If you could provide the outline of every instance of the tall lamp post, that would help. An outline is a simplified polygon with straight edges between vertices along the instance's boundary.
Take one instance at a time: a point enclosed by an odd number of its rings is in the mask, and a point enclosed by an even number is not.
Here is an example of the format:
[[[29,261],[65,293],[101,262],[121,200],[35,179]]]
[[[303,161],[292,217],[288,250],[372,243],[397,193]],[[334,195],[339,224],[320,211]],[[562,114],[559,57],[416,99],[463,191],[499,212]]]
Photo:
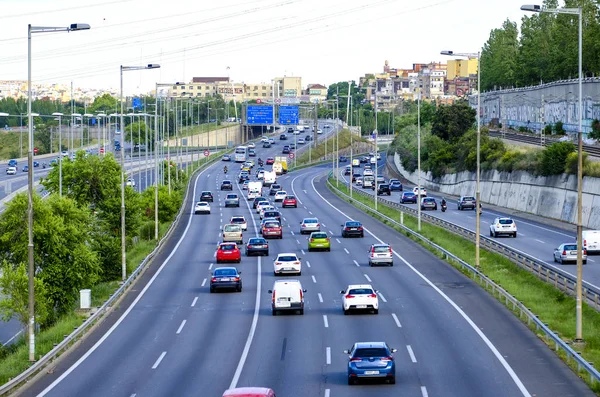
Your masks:
[[[62,119],[63,113],[57,112],[52,113],[52,115],[58,117],[59,125],[59,145],[58,149],[59,157],[59,196],[62,197],[62,142]]]
[[[28,141],[28,242],[28,303],[29,319],[28,323],[29,345],[29,361],[35,361],[35,335],[34,331],[35,323],[35,314],[34,309],[35,305],[34,296],[34,273],[35,269],[34,262],[33,223],[33,126],[32,103],[31,70],[31,37],[33,33],[69,32],[90,29],[90,25],[86,24],[72,24],[67,27],[53,27],[33,26],[29,23],[28,28]]]
[[[524,11],[538,12],[540,13],[545,12],[555,14],[569,14],[578,16],[578,80],[579,102],[578,144],[578,168],[577,179],[578,193],[577,216],[577,273],[576,296],[576,335],[575,342],[583,342],[582,329],[582,254],[583,250],[582,241],[582,190],[583,168],[583,160],[582,156],[583,150],[582,127],[583,114],[582,93],[582,16],[583,12],[581,7],[575,8],[560,8],[556,9],[550,8],[544,8],[539,5],[523,5],[520,9]]]
[[[466,57],[469,59],[477,59],[477,72],[478,76],[477,81],[478,86],[477,103],[477,147],[476,182],[476,206],[479,207],[481,202],[480,191],[480,149],[481,127],[480,119],[481,103],[480,101],[481,97],[480,81],[481,83],[480,52],[474,53],[455,53],[452,51],[442,51],[441,55],[457,56]],[[479,208],[476,208],[476,225],[475,248],[475,258],[476,268],[480,270],[480,213]]]
[[[123,72],[128,71],[152,69],[160,68],[160,65],[156,64],[149,64],[146,66],[120,66],[120,120],[121,142],[120,149],[121,171],[121,246],[122,268],[122,280],[125,281],[127,276],[126,259],[125,210],[125,170],[124,153],[125,149],[124,146],[125,142],[124,119],[123,85]]]

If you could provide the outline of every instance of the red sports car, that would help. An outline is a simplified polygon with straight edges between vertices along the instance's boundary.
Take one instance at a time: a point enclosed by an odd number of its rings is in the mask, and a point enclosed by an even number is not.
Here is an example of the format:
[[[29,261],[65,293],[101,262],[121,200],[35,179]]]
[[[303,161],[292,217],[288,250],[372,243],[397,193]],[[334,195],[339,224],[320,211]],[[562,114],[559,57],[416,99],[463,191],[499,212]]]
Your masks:
[[[292,195],[287,195],[284,199],[282,203],[282,208],[291,207],[297,208],[297,199]]]
[[[269,165],[273,165],[274,163],[274,158],[272,157],[268,157],[266,160],[266,164]]]
[[[236,243],[220,243],[216,255],[216,259],[217,263],[229,262],[233,262],[240,263],[241,261],[241,252],[238,248]]]

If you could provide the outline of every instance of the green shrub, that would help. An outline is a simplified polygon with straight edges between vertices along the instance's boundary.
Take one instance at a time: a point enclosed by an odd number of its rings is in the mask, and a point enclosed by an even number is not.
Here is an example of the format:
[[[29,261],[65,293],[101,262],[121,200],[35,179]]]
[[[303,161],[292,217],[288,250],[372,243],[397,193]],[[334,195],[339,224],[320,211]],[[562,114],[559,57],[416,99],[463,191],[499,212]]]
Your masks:
[[[565,131],[563,127],[563,123],[561,121],[557,121],[555,125],[554,126],[554,133],[558,135],[564,135],[565,133]]]
[[[566,161],[569,154],[575,151],[575,146],[570,142],[558,142],[549,146],[542,151],[542,157],[539,166],[539,173],[544,176],[546,176],[562,174],[565,170]]]
[[[543,131],[545,135],[551,135],[552,133],[553,128],[551,124],[549,124],[544,127]]]
[[[600,120],[596,119],[594,119],[591,124],[592,132],[588,134],[589,137],[595,139],[600,139]]]
[[[138,235],[141,239],[149,241],[154,239],[155,235],[155,222],[153,221],[146,221],[141,224],[141,225],[139,229]]]

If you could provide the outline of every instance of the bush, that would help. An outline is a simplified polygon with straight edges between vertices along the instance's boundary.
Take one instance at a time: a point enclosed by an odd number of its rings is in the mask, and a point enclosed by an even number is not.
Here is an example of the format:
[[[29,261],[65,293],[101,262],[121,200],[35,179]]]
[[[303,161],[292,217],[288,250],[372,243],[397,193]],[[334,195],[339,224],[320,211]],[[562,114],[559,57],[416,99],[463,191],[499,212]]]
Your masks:
[[[553,129],[551,124],[549,124],[544,127],[543,131],[545,135],[551,135],[552,133],[552,129]]]
[[[565,133],[565,131],[563,127],[563,123],[561,121],[557,121],[555,125],[554,126],[554,133],[558,135],[564,135]]]
[[[596,119],[594,119],[591,124],[592,132],[588,134],[589,137],[595,139],[600,139],[600,120]]]
[[[153,240],[155,236],[155,222],[153,221],[146,221],[144,222],[143,222],[139,229],[139,230],[138,234],[141,239],[149,241]]]
[[[549,146],[542,151],[542,157],[539,166],[539,173],[544,176],[557,175],[565,172],[566,161],[569,154],[575,151],[575,146],[570,142],[558,142]]]
[[[566,159],[565,173],[576,174],[578,169],[578,161],[579,157],[577,151],[569,153]],[[590,170],[589,165],[592,162],[588,158],[588,153],[583,152],[582,156],[584,157],[582,159],[583,169],[585,173],[586,168]]]
[[[515,151],[506,151],[499,160],[495,164],[497,170],[504,172],[511,172],[516,169],[518,163],[524,159],[525,155],[523,152]]]

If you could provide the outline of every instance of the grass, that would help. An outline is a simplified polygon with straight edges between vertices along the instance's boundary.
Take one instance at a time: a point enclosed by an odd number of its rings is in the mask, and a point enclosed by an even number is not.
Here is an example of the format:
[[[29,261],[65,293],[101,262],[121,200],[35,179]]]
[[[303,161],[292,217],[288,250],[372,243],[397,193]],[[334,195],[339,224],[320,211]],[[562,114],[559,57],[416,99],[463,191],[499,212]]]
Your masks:
[[[540,280],[526,270],[522,269],[505,257],[482,249],[480,253],[480,262],[482,272],[498,284],[538,316],[540,320],[547,324],[549,328],[558,333],[564,341],[570,342],[575,339],[575,299],[558,290],[551,285]],[[471,264],[475,262],[475,248],[474,243],[450,232],[443,228],[423,222],[420,234],[467,262]],[[587,361],[596,363],[600,362],[600,313],[584,303],[583,310],[583,336],[586,344],[580,349],[576,349]],[[400,221],[400,211],[380,203],[377,208],[381,214]],[[418,242],[432,252],[439,256],[435,249],[396,226],[371,213],[368,213]],[[405,213],[403,217],[404,225],[412,230],[417,230],[417,219]],[[353,195],[353,200],[367,205],[372,208],[373,200],[360,195]],[[600,385],[596,384],[592,385],[589,381],[589,376],[584,376],[580,373],[580,377],[589,384],[596,393],[600,393]],[[339,189],[346,194],[350,193],[346,185],[340,184]],[[452,264],[469,277],[469,272],[463,271],[461,265]],[[577,373],[577,366],[570,362],[571,368]],[[543,332],[536,333],[543,341]],[[535,325],[529,327],[535,332]],[[335,183],[335,179],[330,178],[331,183]]]
[[[337,148],[338,138],[334,135],[325,140],[320,140],[316,147],[312,149],[310,155],[307,150],[296,159],[297,165],[296,170],[301,165],[309,164],[318,161],[325,156],[326,153],[331,154],[332,149],[335,147]],[[339,134],[339,149],[344,149],[349,148],[351,143],[368,142],[368,141],[355,135],[351,137],[349,130],[344,129]],[[328,152],[324,151],[327,147]]]

